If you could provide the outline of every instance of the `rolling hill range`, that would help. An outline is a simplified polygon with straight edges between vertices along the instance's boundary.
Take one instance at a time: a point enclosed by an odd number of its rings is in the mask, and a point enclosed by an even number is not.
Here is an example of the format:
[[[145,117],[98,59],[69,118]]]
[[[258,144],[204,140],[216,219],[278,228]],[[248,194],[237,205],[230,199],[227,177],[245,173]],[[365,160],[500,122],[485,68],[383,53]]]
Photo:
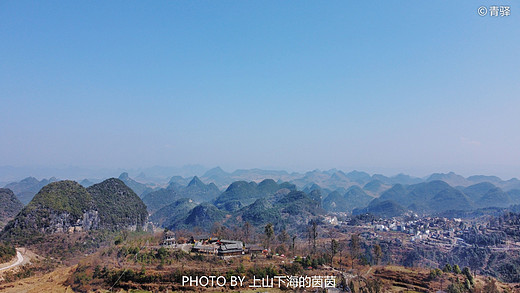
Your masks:
[[[153,189],[145,184],[138,182],[131,178],[130,178],[128,173],[125,172],[120,174],[119,178],[123,183],[124,181],[125,185],[132,189],[138,196],[142,198],[145,195],[153,191]]]
[[[282,170],[246,169],[239,169],[229,173],[218,167],[207,170],[199,165],[197,168],[190,168],[181,170],[177,168],[159,167],[146,169],[153,177],[147,177],[142,171],[134,171],[137,175],[133,180],[126,171],[118,177],[141,197],[159,187],[165,187],[174,182],[182,186],[186,186],[194,175],[198,175],[203,183],[213,183],[220,189],[226,189],[232,183],[238,181],[253,181],[258,183],[265,179],[269,178],[279,182],[289,182],[295,185],[301,190],[314,184],[321,186],[321,188],[333,191],[339,188],[347,189],[352,186],[359,186],[372,196],[377,197],[387,189],[396,184],[409,185],[439,180],[444,181],[454,187],[467,187],[478,183],[489,182],[507,192],[514,189],[520,189],[520,180],[513,178],[505,181],[496,176],[476,175],[465,177],[453,172],[443,173],[435,173],[421,178],[403,174],[392,176],[387,176],[380,174],[371,174],[356,170],[346,172],[337,169],[323,170],[315,170],[302,173],[296,172],[289,172]],[[19,182],[11,182],[5,186],[13,191],[23,203],[27,204],[30,200],[43,186],[52,181],[56,181],[56,178],[44,179],[40,182],[36,178],[29,177]],[[101,181],[100,179],[91,179],[80,182],[86,187]],[[3,181],[12,180],[8,177],[4,177]],[[105,175],[106,171],[100,172]]]
[[[367,213],[372,213],[385,216],[398,214],[399,212],[403,213],[408,210],[419,214],[428,215],[441,214],[449,211],[453,214],[454,211],[472,211],[477,209],[496,208],[506,208],[511,206],[520,202],[520,191],[516,190],[511,190],[507,192],[489,182],[478,183],[467,187],[462,187],[454,188],[444,181],[438,180],[428,182],[410,185],[405,185],[397,184],[385,192],[378,198],[374,200],[365,208],[359,208],[354,210],[354,214]]]
[[[375,198],[369,195],[358,186],[353,186],[348,188],[345,193],[341,194],[339,190],[329,193],[327,197],[323,201],[323,208],[328,211],[339,212],[352,212],[353,209],[365,207]]]
[[[324,212],[320,207],[321,203],[305,192],[297,191],[294,185],[286,183],[279,184],[268,178],[260,183],[239,181],[231,184],[228,189],[216,198],[214,204],[207,202],[196,205],[194,200],[185,198],[176,200],[171,204],[160,209],[150,217],[153,222],[169,229],[191,229],[198,227],[207,230],[211,229],[215,222],[230,226],[247,222],[259,228],[269,222],[278,224],[279,227],[294,224],[306,223],[311,218]]]
[[[303,219],[296,219],[295,215],[307,215],[311,217],[329,212],[355,213],[353,214],[368,213],[387,217],[400,216],[408,211],[424,215],[433,215],[445,213],[449,211],[472,211],[482,208],[503,208],[519,202],[520,193],[515,190],[506,192],[490,183],[480,183],[465,187],[453,187],[441,180],[435,180],[408,185],[396,184],[391,187],[379,180],[371,180],[365,185],[368,190],[355,185],[346,189],[341,187],[331,191],[314,183],[299,192],[295,185],[285,182],[278,183],[271,179],[265,179],[259,183],[242,181],[234,182],[212,201],[208,200],[202,205],[196,206],[200,199],[189,193],[180,194],[180,190],[195,186],[199,190],[207,190],[211,184],[205,185],[199,178],[194,177],[186,188],[174,182],[167,188],[150,194],[143,200],[149,204],[152,195],[162,195],[158,200],[161,210],[154,203],[147,208],[156,212],[152,216],[153,221],[159,225],[173,229],[179,228],[188,229],[201,225],[206,229],[210,228],[209,223],[220,222],[226,224],[235,221],[249,222],[256,226],[264,225],[268,222],[281,223],[292,217],[294,223],[299,223]],[[297,194],[301,196],[293,198],[295,203],[301,203],[291,207],[292,203],[281,199]],[[359,179],[368,179],[362,174],[356,173]],[[371,192],[376,193],[382,191],[380,197],[374,197]],[[164,202],[165,195],[170,197]]]
[[[407,210],[397,203],[391,200],[382,200],[378,198],[369,203],[368,207],[354,209],[353,212],[354,215],[367,214],[371,214],[385,218],[388,218],[400,216],[406,213]]]
[[[174,184],[170,184],[167,188],[162,188],[158,190],[149,193],[145,195],[142,199],[150,213],[153,213],[162,208],[168,205],[181,198],[180,194],[177,193],[175,186],[171,186]]]
[[[149,193],[143,197],[143,201],[147,206],[147,207],[151,214],[181,198],[188,198],[198,203],[209,202],[213,201],[220,193],[220,191],[214,183],[204,184],[196,175],[188,184],[187,186],[183,186],[178,183],[180,181],[177,177],[176,180],[170,180],[169,186]]]
[[[153,214],[150,218],[151,221],[162,227],[171,227],[180,220],[184,219],[188,216],[192,209],[198,205],[191,199],[187,198],[182,198],[162,208]]]
[[[507,207],[513,204],[518,204],[520,199],[516,196],[514,191],[510,193],[504,192],[501,188],[497,187],[491,183],[487,182],[483,182],[464,188],[463,191],[475,204],[478,207]]]
[[[11,189],[21,202],[25,205],[29,203],[37,192],[43,187],[49,183],[57,181],[57,179],[53,177],[49,179],[43,179],[40,181],[33,177],[28,177],[18,182],[13,182],[6,185],[5,188]]]
[[[467,178],[453,173],[436,173],[424,178],[419,178],[401,174],[392,177],[356,171],[346,173],[335,169],[324,171],[315,170],[303,174],[278,171],[267,171],[259,169],[243,170],[227,173],[218,167],[206,172],[201,178],[194,176],[191,180],[178,176],[170,177],[167,187],[153,190],[152,185],[138,182],[130,178],[127,173],[122,173],[118,179],[109,179],[97,184],[84,181],[88,188],[66,181],[54,182],[43,187],[35,198],[22,210],[8,230],[25,225],[36,231],[53,233],[70,229],[124,229],[143,221],[148,213],[152,214],[151,219],[158,225],[171,228],[182,227],[188,229],[201,225],[206,229],[214,222],[228,223],[246,221],[260,226],[268,221],[281,223],[288,220],[297,223],[304,221],[300,215],[315,216],[330,212],[353,213],[370,213],[387,216],[399,215],[408,211],[424,215],[432,215],[455,211],[471,211],[488,208],[505,208],[520,203],[520,189],[505,189],[516,186],[517,179],[505,181],[493,176],[472,176]],[[34,178],[27,178],[19,182],[9,184],[21,192],[32,192],[37,186],[55,179],[38,181]],[[210,179],[227,180],[237,178],[255,177],[255,181],[232,181],[223,192]],[[142,201],[135,201],[135,189],[143,196]],[[123,206],[133,212],[124,217]],[[293,178],[289,183],[280,178]],[[277,179],[262,179],[266,176],[272,176]],[[292,202],[282,200],[292,196]],[[143,208],[147,209],[146,213],[141,212]]]
[[[417,212],[426,214],[440,212],[447,210],[471,210],[474,206],[473,202],[462,192],[452,187],[443,181],[437,180],[431,182],[415,184],[408,186],[396,185],[381,195],[379,199],[382,200],[390,200],[395,202],[406,208]]]
[[[256,200],[267,196],[274,193],[279,190],[285,188],[291,190],[295,190],[296,188],[293,184],[285,183],[277,184],[273,179],[266,179],[257,184],[256,182],[237,181],[232,183],[226,190],[215,199],[214,204],[218,207],[229,211],[233,211],[253,203]]]

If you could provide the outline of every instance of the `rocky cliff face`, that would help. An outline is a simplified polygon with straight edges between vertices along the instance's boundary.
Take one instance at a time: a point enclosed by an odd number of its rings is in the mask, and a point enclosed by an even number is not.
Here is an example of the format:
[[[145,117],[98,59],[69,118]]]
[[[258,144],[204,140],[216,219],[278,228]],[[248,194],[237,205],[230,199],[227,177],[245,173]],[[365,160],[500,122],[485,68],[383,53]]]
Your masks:
[[[49,215],[50,221],[50,225],[42,227],[40,231],[43,233],[59,233],[66,232],[70,233],[83,231],[94,230],[99,228],[100,220],[98,211],[94,210],[88,210],[83,213],[82,217],[76,219],[72,217],[70,213],[66,212],[58,213],[60,212],[53,212]]]

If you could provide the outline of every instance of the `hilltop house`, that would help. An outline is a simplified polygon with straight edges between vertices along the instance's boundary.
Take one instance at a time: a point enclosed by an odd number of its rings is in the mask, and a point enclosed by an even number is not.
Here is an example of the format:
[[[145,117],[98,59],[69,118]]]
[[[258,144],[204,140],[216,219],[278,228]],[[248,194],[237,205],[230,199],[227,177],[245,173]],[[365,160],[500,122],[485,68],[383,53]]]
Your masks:
[[[161,243],[161,246],[166,247],[175,247],[176,245],[176,241],[174,232],[170,231],[165,231],[163,237],[163,239]]]
[[[208,238],[210,239],[204,239],[197,241],[192,249],[193,252],[205,253],[210,254],[216,254],[221,256],[232,255],[241,255],[245,253],[244,244],[240,241],[228,240],[218,239],[214,239]]]

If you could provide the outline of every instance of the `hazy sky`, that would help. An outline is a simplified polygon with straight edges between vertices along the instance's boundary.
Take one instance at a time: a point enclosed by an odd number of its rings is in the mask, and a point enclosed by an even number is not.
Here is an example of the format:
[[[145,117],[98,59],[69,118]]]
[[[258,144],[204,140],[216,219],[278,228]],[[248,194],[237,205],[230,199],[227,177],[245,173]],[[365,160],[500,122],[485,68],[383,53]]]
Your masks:
[[[253,167],[298,170],[340,168],[347,171],[354,169],[391,174],[402,172],[423,176],[427,173],[453,171],[465,174],[495,174],[507,178],[520,176],[520,5],[513,1],[176,1],[0,1],[0,166],[71,166],[119,168],[198,164],[210,167],[219,165],[228,170]],[[511,17],[478,16],[476,8],[493,4],[510,5]]]

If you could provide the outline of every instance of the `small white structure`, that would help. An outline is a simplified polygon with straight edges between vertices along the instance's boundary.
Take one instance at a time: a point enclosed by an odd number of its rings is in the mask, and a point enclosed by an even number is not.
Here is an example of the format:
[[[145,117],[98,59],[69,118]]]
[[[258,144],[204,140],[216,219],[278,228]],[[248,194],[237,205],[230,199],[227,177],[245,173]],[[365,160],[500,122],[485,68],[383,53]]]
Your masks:
[[[163,236],[163,240],[161,244],[161,246],[166,247],[176,247],[176,243],[175,234],[171,231],[165,231]]]

